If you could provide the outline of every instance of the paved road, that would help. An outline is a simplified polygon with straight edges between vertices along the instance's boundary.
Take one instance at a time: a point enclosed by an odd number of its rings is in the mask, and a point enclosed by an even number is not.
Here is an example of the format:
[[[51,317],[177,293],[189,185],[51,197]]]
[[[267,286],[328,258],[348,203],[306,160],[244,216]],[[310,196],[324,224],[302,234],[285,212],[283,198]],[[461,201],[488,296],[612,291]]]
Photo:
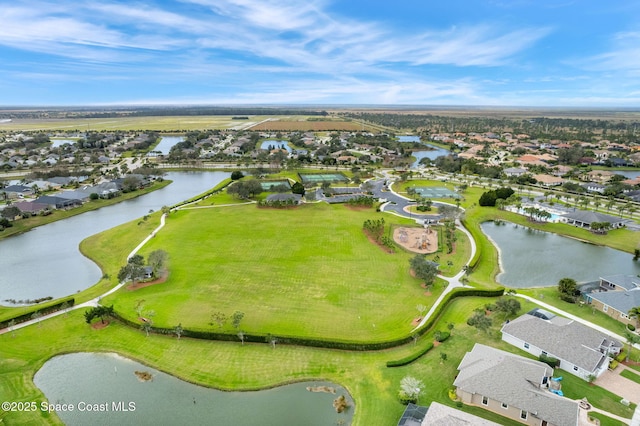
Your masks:
[[[391,189],[392,178],[386,173],[383,178],[371,180],[373,187],[372,191],[375,197],[388,200],[381,208],[382,211],[415,220],[421,226],[424,222],[424,218],[410,213],[404,210],[407,206],[417,204],[411,200],[397,193]],[[465,274],[463,269],[453,277],[446,277],[442,275],[437,276],[446,281],[447,286],[435,302],[432,307],[412,331],[413,332],[422,327],[433,314],[447,294],[456,288],[466,286],[460,281]],[[457,221],[457,228],[466,234],[471,244],[471,252],[469,260],[471,260],[475,255],[477,248],[475,241],[470,233]],[[451,205],[451,204],[440,202],[434,202],[434,206],[443,205]]]

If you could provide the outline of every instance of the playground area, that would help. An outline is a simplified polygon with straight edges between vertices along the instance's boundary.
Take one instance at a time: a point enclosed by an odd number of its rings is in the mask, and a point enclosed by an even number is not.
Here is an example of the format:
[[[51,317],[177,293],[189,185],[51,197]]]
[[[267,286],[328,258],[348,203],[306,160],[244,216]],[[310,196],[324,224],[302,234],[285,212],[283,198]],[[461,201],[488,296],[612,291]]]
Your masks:
[[[436,252],[438,248],[438,233],[433,227],[429,226],[424,228],[420,227],[399,227],[394,230],[394,241],[409,251],[422,254],[426,254]]]
[[[328,182],[332,183],[337,182],[348,182],[349,180],[344,174],[337,172],[335,173],[299,173],[300,178],[303,184],[312,183],[314,184],[319,183]]]
[[[413,187],[412,189],[421,196],[425,198],[462,198],[459,194],[444,187]]]

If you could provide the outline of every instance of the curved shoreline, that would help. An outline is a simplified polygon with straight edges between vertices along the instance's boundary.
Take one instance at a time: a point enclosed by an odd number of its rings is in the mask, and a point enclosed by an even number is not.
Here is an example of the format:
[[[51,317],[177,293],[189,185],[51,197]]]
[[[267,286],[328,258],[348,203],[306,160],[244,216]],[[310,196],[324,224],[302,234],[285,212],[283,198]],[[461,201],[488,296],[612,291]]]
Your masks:
[[[486,222],[495,222],[495,220],[489,220],[479,224],[479,228],[482,233],[487,239],[493,245],[496,250],[498,259],[498,263],[499,271],[493,278],[497,283],[502,284],[498,279],[505,271],[504,267],[502,263],[502,251],[495,240],[494,240],[487,234],[483,231],[481,225]]]
[[[125,201],[131,200],[158,190],[162,189],[172,183],[172,181],[164,178],[161,182],[157,182],[148,188],[128,193],[135,195],[126,197],[126,194],[105,201],[116,200],[113,202],[107,202],[97,206],[90,205],[95,201],[90,201],[77,208],[64,211],[70,213],[64,217],[55,218],[51,220],[46,220],[42,223],[34,225],[29,225],[19,231],[13,232],[5,230],[0,235],[0,241],[31,231],[33,229],[76,216],[88,212],[98,210],[103,207],[107,207],[118,204]],[[82,207],[89,206],[85,209]],[[49,217],[56,213],[53,214],[45,217]],[[28,219],[20,219],[23,220],[30,220]]]

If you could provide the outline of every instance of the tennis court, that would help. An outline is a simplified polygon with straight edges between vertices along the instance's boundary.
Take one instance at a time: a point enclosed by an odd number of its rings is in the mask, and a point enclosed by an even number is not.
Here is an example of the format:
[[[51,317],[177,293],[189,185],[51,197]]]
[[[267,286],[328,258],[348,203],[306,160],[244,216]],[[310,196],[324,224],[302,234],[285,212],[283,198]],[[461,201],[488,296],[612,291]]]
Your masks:
[[[301,180],[303,184],[310,183],[337,182],[348,182],[349,179],[342,173],[305,173],[303,174],[299,174]]]
[[[416,187],[412,189],[417,193],[426,198],[462,198],[459,194],[444,187]]]
[[[291,188],[291,183],[287,180],[274,180],[272,181],[261,181],[260,183],[264,191],[273,191],[273,188],[277,186],[283,185],[287,187],[287,188]]]

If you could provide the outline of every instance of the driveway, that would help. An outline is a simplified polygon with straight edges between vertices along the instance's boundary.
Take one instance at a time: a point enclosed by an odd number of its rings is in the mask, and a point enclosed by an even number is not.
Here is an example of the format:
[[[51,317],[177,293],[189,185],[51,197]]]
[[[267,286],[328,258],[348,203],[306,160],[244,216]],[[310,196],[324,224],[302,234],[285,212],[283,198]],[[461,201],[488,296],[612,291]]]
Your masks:
[[[606,371],[596,380],[595,384],[616,394],[636,404],[640,405],[640,384],[621,376],[620,373],[624,370],[629,368],[620,363],[614,371]],[[634,370],[630,370],[635,373],[640,373]]]

